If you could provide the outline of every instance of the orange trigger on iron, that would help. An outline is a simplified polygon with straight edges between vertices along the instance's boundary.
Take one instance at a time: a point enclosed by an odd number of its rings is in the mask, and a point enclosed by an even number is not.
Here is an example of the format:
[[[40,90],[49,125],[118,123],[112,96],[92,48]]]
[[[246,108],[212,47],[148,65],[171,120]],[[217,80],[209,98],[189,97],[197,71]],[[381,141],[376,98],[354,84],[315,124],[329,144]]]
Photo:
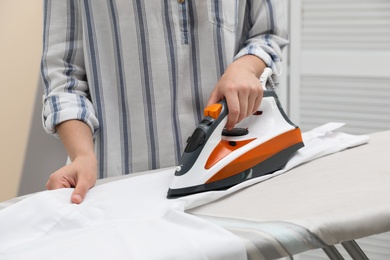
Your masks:
[[[217,119],[222,109],[222,105],[223,104],[217,103],[209,106],[204,109],[204,116],[209,116],[215,119]]]

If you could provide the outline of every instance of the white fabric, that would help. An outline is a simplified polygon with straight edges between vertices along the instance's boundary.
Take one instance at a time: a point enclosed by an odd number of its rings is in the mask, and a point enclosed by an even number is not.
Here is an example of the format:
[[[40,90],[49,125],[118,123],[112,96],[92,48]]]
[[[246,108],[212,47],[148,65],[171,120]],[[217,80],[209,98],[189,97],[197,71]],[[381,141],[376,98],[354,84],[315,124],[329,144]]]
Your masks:
[[[218,226],[186,213],[185,210],[213,201],[253,184],[281,174],[300,164],[327,154],[367,142],[368,136],[355,136],[332,132],[343,125],[332,123],[303,134],[305,145],[289,162],[284,169],[273,174],[244,182],[225,191],[214,191],[171,200],[166,199],[166,193],[173,175],[173,169],[163,170],[159,173],[140,176],[106,184],[91,189],[82,205],[71,204],[69,200],[72,189],[46,191],[31,197],[0,211],[0,259],[168,259],[246,259],[245,248],[238,238]]]
[[[95,188],[91,190],[83,203],[79,205],[71,204],[69,200],[72,190],[66,189],[44,192],[23,201],[0,212],[0,259],[181,259],[246,259],[245,248],[236,237],[223,229],[184,212],[183,201],[166,199],[166,190],[171,179],[172,170],[165,170],[158,174],[146,175],[106,184]]]

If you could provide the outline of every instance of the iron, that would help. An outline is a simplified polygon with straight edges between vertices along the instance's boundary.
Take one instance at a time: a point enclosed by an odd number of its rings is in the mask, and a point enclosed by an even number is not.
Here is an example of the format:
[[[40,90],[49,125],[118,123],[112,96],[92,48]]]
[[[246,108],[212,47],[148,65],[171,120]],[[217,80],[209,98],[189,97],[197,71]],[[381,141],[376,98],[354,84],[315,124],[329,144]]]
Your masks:
[[[290,121],[283,109],[277,95],[273,89],[265,89],[260,107],[254,114],[246,118],[231,131],[224,129],[227,121],[228,109],[225,100],[205,108],[203,118],[187,141],[187,144],[177,167],[167,195],[170,199],[207,191],[226,189],[247,180],[269,174],[283,168],[293,154],[304,145],[299,127]]]

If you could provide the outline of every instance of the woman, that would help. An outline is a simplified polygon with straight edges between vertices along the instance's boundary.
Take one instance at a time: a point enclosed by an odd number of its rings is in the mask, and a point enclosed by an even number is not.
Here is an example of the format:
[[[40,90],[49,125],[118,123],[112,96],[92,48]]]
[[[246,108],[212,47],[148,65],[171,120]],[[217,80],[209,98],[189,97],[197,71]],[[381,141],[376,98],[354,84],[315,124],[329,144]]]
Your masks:
[[[75,203],[81,203],[89,189],[94,186],[96,179],[139,171],[176,165],[186,140],[200,120],[205,106],[226,98],[229,110],[227,129],[233,128],[235,124],[256,110],[262,100],[262,88],[258,79],[265,67],[270,67],[277,75],[281,70],[281,50],[287,43],[282,0],[151,0],[147,1],[137,0],[45,0],[44,37],[44,48],[42,62],[42,74],[45,90],[43,114],[43,124],[46,131],[60,137],[72,162],[51,175],[47,183],[47,189],[75,187],[71,200]]]

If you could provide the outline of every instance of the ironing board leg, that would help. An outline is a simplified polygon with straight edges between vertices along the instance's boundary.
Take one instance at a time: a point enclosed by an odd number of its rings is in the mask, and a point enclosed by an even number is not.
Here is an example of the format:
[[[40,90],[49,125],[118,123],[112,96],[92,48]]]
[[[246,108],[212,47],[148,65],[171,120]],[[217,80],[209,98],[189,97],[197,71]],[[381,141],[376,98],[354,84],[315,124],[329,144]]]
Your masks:
[[[341,244],[351,257],[355,260],[367,260],[369,259],[365,254],[361,248],[360,249],[359,245],[353,240],[349,241],[343,242]]]
[[[331,260],[344,260],[344,259],[337,249],[333,246],[329,246],[322,248],[322,249],[328,257]]]

